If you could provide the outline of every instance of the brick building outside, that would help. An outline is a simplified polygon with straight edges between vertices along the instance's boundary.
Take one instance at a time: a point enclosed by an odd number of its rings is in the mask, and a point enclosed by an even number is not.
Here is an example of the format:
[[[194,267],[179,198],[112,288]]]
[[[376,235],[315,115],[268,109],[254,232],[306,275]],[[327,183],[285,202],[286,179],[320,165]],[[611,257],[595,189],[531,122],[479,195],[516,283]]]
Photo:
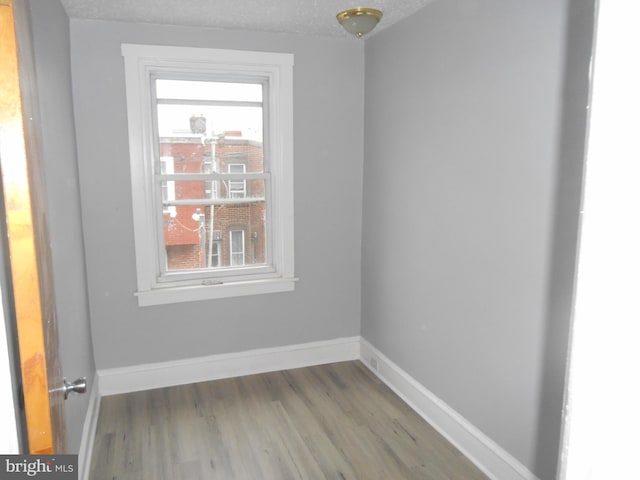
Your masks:
[[[266,223],[265,193],[264,180],[257,179],[224,178],[226,174],[251,173],[263,173],[263,142],[244,138],[241,131],[226,131],[221,134],[208,136],[203,133],[188,133],[160,138],[160,157],[162,174],[196,174],[216,172],[222,174],[222,179],[206,181],[190,179],[164,182],[162,187],[164,227],[164,241],[166,248],[167,270],[172,271],[260,264],[266,263],[265,227]],[[197,203],[205,198],[207,202]]]

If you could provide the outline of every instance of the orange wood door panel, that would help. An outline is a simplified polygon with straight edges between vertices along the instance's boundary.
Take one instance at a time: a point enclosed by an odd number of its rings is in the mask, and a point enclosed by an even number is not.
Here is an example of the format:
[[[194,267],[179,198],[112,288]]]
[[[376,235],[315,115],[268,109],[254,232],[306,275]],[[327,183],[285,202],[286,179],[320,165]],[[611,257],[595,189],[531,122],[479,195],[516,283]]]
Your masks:
[[[64,453],[64,420],[62,404],[62,392],[57,389],[62,383],[57,347],[57,333],[51,264],[44,203],[44,190],[39,163],[38,133],[33,120],[37,104],[30,39],[26,18],[20,17],[21,32],[16,30],[16,15],[12,1],[0,0],[0,166],[6,209],[6,218],[12,283],[21,367],[29,449],[33,454]],[[16,3],[21,10],[26,16],[26,3]],[[28,43],[19,50],[18,37]]]

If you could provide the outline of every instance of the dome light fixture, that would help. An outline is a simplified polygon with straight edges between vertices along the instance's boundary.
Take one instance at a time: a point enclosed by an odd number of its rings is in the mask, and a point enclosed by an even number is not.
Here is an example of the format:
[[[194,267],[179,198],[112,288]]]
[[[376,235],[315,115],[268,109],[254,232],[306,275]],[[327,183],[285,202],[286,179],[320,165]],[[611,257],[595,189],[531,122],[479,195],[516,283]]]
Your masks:
[[[346,31],[353,34],[357,37],[360,38],[371,31],[375,27],[382,17],[383,13],[379,10],[371,8],[358,7],[349,9],[339,12],[336,16],[339,23],[344,27]]]

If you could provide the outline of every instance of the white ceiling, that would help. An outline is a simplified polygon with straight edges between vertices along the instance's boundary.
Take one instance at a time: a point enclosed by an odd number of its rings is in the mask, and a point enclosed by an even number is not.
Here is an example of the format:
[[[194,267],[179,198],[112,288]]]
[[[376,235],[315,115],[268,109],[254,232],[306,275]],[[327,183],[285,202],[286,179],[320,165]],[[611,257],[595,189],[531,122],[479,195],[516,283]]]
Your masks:
[[[69,16],[75,18],[151,23],[262,31],[338,37],[349,36],[336,21],[335,15],[342,10],[359,6],[377,8],[383,12],[383,17],[380,23],[369,36],[412,14],[433,0],[365,0],[361,2],[352,0],[61,0]]]

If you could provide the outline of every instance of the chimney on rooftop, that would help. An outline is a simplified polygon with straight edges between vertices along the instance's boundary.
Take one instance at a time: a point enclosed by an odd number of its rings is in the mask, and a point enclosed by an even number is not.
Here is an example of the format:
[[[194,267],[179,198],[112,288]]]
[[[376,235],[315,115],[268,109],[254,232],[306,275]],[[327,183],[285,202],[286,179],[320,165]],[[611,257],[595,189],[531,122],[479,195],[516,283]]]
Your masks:
[[[190,129],[193,134],[202,134],[206,133],[206,117],[203,115],[192,115],[190,119]]]

